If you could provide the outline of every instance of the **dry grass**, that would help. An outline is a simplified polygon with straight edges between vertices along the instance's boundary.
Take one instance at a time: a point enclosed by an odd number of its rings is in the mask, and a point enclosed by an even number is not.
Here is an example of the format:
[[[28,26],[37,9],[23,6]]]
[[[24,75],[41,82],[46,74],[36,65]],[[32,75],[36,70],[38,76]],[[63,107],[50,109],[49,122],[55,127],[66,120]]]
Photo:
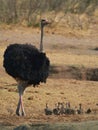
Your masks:
[[[18,99],[18,95],[16,87],[17,85],[14,79],[9,76],[5,73],[3,66],[2,68],[3,62],[3,54],[7,44],[8,44],[12,41],[11,40],[10,38],[12,33],[10,31],[8,39],[11,41],[8,40],[6,43],[6,35],[3,41],[1,37],[2,44],[0,46],[0,105],[0,123],[10,125],[17,125],[25,123],[29,123],[52,122],[61,122],[72,121],[93,120],[98,119],[98,107],[96,104],[98,104],[98,82],[90,81],[82,81],[70,79],[59,78],[59,79],[55,77],[55,79],[50,77],[47,81],[47,84],[42,84],[35,88],[31,87],[26,88],[26,92],[24,95],[24,104],[27,115],[26,117],[17,117],[15,114],[15,110],[17,105]],[[68,47],[64,49],[63,47],[59,49],[59,47],[55,48],[52,48],[52,42],[51,37],[53,36],[50,36],[50,42],[49,40],[50,45],[48,44],[46,48],[48,57],[49,57],[52,65],[62,66],[83,66],[88,68],[91,67],[93,68],[98,66],[98,57],[97,52],[92,52],[91,47],[92,47],[90,41],[89,43],[85,44],[80,44],[78,49],[78,44],[77,42],[70,47],[70,45],[69,44],[65,45],[64,41],[62,45],[63,45]],[[78,107],[78,104],[82,102],[83,106],[84,111],[85,111],[89,108],[97,110],[95,116],[94,112],[90,115],[85,115],[87,114],[82,115],[60,116],[53,116],[55,115],[49,116],[45,116],[44,113],[45,104],[48,103],[48,104],[51,109],[54,108],[55,103],[60,102],[65,102],[70,101],[73,108],[76,106]],[[24,37],[25,32],[24,32],[20,34],[20,35],[23,39]],[[32,34],[30,31],[29,33],[30,36],[28,38],[32,38]],[[49,34],[48,36],[46,35],[47,42],[49,39]],[[96,46],[97,48],[97,46],[96,38],[94,46]],[[20,39],[18,32],[17,34],[16,32],[16,37],[18,33],[18,40]],[[81,43],[81,39],[77,41]],[[82,48],[82,52],[80,51],[81,46]],[[58,34],[57,37],[61,37]],[[74,38],[72,38],[73,40],[74,42]],[[26,34],[28,33],[27,31]],[[85,43],[85,38],[84,41]]]
[[[98,67],[98,61],[97,63],[98,59],[98,56],[96,55],[81,55],[73,54],[69,54],[62,52],[63,53],[54,52],[50,54],[49,55],[49,56],[52,62],[52,64],[57,65],[62,65],[60,66],[64,65],[67,66],[65,65],[70,66],[74,65],[72,66],[77,66],[92,67]]]
[[[48,79],[47,84],[43,85],[44,84],[41,85],[37,88],[29,87],[24,95],[24,102],[25,108],[27,115],[25,118],[20,118],[20,120],[16,115],[15,117],[15,111],[17,103],[18,98],[18,94],[15,90],[13,91],[8,91],[9,87],[12,88],[16,86],[9,85],[11,86],[7,86],[6,85],[7,89],[4,88],[0,89],[0,104],[2,104],[0,107],[1,112],[0,117],[1,121],[0,122],[2,123],[6,122],[13,125],[18,125],[25,122],[25,123],[42,122],[58,122],[73,121],[78,120],[76,121],[91,120],[98,119],[98,115],[97,117],[98,111],[98,106],[95,104],[98,103],[98,98],[97,94],[98,90],[98,83],[96,82],[79,81],[75,80],[55,79]],[[54,108],[54,104],[58,102],[65,102],[70,101],[71,103],[72,108],[74,108],[76,105],[78,108],[78,104],[81,103],[83,104],[83,108],[85,112],[88,108],[95,109],[97,109],[96,117],[94,113],[93,113],[90,115],[83,115],[77,116],[79,115],[73,116],[67,116],[69,117],[63,116],[58,116],[60,117],[54,116],[45,116],[44,113],[45,104],[48,103],[48,104],[51,109]],[[2,83],[3,87],[5,86]],[[17,120],[16,122],[17,118],[19,119],[18,121]],[[38,93],[34,92],[37,91]]]

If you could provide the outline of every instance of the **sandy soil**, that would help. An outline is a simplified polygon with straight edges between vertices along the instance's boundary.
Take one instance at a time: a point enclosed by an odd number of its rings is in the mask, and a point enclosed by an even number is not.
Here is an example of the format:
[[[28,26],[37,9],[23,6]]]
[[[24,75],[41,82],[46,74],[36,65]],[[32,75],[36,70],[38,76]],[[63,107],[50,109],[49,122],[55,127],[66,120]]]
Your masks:
[[[62,76],[62,72],[58,77],[56,73],[54,75],[50,75],[48,79],[46,84],[42,84],[37,87],[38,88],[28,87],[25,92],[24,97],[24,102],[25,110],[27,114],[26,117],[19,117],[15,115],[15,110],[17,105],[18,99],[17,84],[13,78],[6,74],[3,67],[2,68],[3,62],[3,55],[4,51],[7,46],[8,45],[12,43],[30,43],[35,45],[39,48],[39,41],[40,37],[39,30],[33,31],[35,30],[29,29],[24,29],[18,28],[20,29],[8,30],[0,30],[0,124],[10,126],[17,126],[23,124],[41,123],[45,123],[72,122],[78,122],[92,120],[98,120],[98,82],[92,81],[80,80],[72,79],[74,78],[68,79]],[[91,67],[93,68],[97,68],[98,64],[98,51],[93,50],[98,46],[98,38],[96,37],[93,38],[89,37],[68,37],[57,34],[46,33],[45,35],[44,42],[45,50],[51,62],[51,65],[58,66],[59,66],[59,73],[61,69],[62,71],[62,66],[64,67],[63,68],[67,66],[82,66],[87,68]],[[45,104],[48,103],[49,109],[53,109],[55,105],[55,103],[62,102],[67,103],[65,102],[70,101],[72,109],[73,108],[78,107],[79,103],[82,103],[84,114],[81,115],[64,115],[54,116],[56,115],[46,116],[44,113]],[[91,114],[85,114],[85,113],[88,108],[92,110]]]

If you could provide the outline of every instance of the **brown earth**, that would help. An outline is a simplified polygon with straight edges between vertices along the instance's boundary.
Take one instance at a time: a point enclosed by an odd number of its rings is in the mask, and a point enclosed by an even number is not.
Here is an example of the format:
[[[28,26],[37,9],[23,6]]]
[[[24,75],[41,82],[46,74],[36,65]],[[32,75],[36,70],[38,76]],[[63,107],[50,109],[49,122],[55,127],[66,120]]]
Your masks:
[[[76,122],[92,120],[98,120],[98,82],[96,81],[87,80],[87,75],[85,74],[89,74],[94,69],[98,69],[98,51],[94,48],[98,48],[98,41],[97,34],[92,37],[89,36],[85,37],[78,37],[78,35],[73,37],[71,36],[67,37],[58,33],[59,34],[54,34],[50,32],[46,33],[44,39],[44,47],[47,54],[51,62],[50,76],[49,77],[46,84],[42,84],[35,88],[31,87],[28,87],[24,95],[24,102],[25,110],[27,114],[25,117],[19,117],[15,115],[15,111],[17,104],[18,100],[17,85],[14,79],[7,75],[3,67],[3,54],[6,47],[11,43],[30,43],[35,45],[39,48],[39,41],[40,37],[39,30],[19,28],[0,30],[0,124],[10,126],[17,126],[23,124],[49,123]],[[76,106],[78,107],[79,103],[82,103],[84,114],[82,115],[64,115],[54,116],[56,115],[46,116],[44,113],[45,104],[48,102],[49,108],[53,109],[55,104],[59,102],[65,102],[70,101],[72,109]],[[85,114],[85,112],[89,107],[93,112],[90,114]],[[96,75],[93,76],[97,77],[97,73]]]

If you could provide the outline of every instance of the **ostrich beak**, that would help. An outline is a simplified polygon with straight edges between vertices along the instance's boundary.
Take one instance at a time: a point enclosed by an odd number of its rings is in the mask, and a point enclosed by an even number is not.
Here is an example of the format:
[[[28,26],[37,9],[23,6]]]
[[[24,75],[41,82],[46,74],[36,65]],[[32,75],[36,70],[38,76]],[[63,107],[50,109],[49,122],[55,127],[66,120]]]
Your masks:
[[[51,23],[50,21],[46,21],[47,26],[48,24],[52,24]]]
[[[45,25],[47,25],[52,24],[50,22],[46,20],[44,24]]]

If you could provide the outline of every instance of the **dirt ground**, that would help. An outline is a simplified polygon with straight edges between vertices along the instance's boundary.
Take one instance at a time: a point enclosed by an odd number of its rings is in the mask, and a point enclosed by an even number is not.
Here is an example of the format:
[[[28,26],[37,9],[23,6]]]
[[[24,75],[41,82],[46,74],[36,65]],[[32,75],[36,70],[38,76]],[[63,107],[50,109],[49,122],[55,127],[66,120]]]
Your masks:
[[[50,73],[50,75],[48,79],[46,84],[42,84],[35,88],[31,87],[31,86],[27,88],[23,98],[24,102],[25,110],[27,115],[24,117],[19,117],[15,115],[15,112],[18,101],[17,83],[16,82],[13,78],[6,74],[6,73],[3,67],[3,57],[4,51],[9,44],[14,43],[29,43],[33,44],[38,47],[39,47],[39,43],[40,35],[39,30],[30,29],[16,28],[14,29],[10,29],[0,30],[0,124],[10,126],[17,126],[22,124],[47,123],[78,122],[92,120],[98,120],[98,82],[96,81],[89,81],[84,79],[78,80],[72,77],[72,75],[70,78],[70,72],[66,74],[65,68],[70,66],[74,68],[75,67],[94,68],[98,68],[98,52],[96,49],[98,46],[98,38],[96,34],[93,38],[93,36],[81,37],[75,36],[71,36],[67,37],[64,35],[51,33],[51,32],[46,33],[44,39],[44,48],[46,53],[50,60],[51,64],[51,66],[59,66],[58,69],[59,73],[54,72]],[[71,103],[71,107],[73,108],[78,107],[81,102],[83,109],[84,113],[82,115],[57,115],[59,116],[54,115],[46,116],[44,112],[45,106],[47,102],[49,107],[51,109],[53,109],[56,103],[63,102],[65,103],[69,101]],[[89,114],[85,113],[89,107],[93,111]],[[63,75],[59,72],[63,72],[64,77]]]

